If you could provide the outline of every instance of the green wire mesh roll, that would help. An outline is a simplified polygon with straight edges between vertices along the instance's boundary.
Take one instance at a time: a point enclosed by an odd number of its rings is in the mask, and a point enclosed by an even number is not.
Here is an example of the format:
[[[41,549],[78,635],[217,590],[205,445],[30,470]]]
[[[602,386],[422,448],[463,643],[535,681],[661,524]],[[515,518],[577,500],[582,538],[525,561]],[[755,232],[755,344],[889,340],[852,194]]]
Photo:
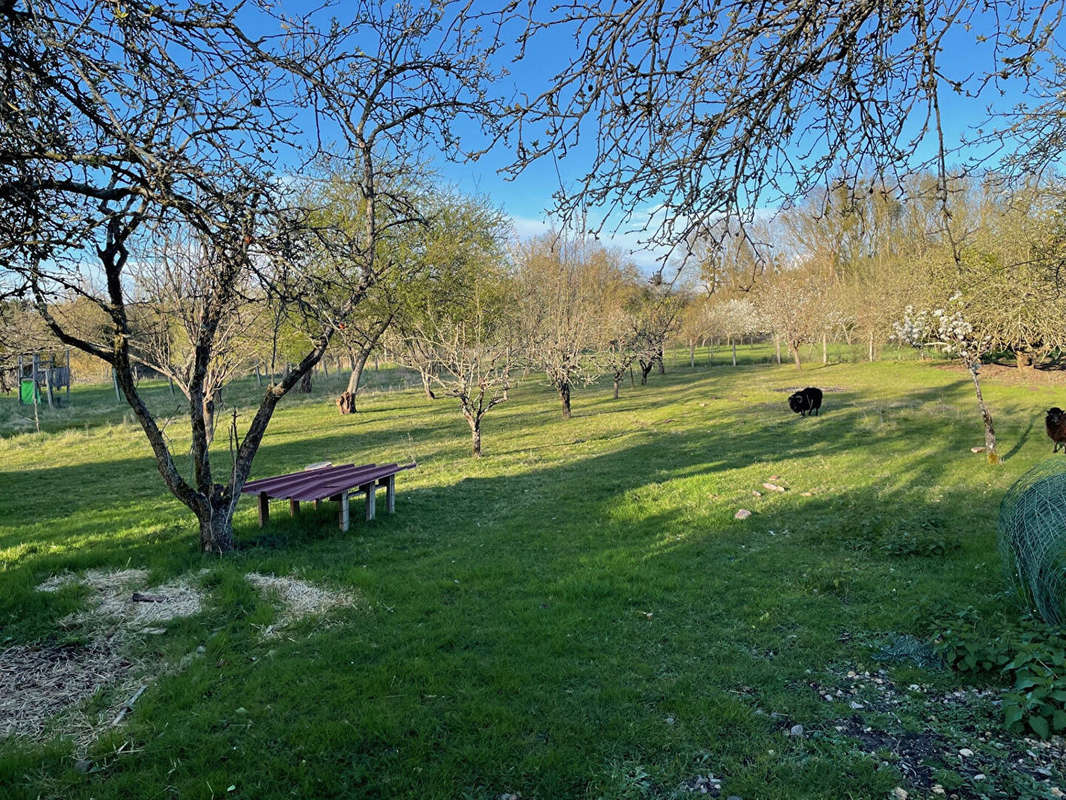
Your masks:
[[[1047,623],[1060,624],[1066,623],[1066,459],[1059,457],[1046,460],[1025,473],[1008,491],[1001,502],[998,527],[998,546],[1008,578],[1026,607],[1036,611]]]

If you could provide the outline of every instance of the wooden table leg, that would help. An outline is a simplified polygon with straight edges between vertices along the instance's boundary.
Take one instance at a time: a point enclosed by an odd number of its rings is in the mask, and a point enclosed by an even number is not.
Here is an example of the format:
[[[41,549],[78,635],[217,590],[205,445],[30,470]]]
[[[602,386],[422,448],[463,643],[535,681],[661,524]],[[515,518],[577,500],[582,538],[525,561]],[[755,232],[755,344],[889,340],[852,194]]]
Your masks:
[[[299,512],[299,500],[290,499],[290,515],[294,518]]]
[[[395,512],[395,475],[390,475],[386,480],[386,496],[387,512],[391,514]]]
[[[314,502],[314,507],[315,511],[319,511],[321,504],[321,500],[319,499],[315,499]]]
[[[259,526],[264,527],[269,518],[268,496],[266,492],[260,492],[258,495],[258,508]]]
[[[366,521],[374,520],[375,516],[376,482],[373,482],[361,487],[366,496]]]
[[[349,493],[347,490],[342,492],[337,496],[339,500],[339,527],[342,532],[347,532],[349,529]]]

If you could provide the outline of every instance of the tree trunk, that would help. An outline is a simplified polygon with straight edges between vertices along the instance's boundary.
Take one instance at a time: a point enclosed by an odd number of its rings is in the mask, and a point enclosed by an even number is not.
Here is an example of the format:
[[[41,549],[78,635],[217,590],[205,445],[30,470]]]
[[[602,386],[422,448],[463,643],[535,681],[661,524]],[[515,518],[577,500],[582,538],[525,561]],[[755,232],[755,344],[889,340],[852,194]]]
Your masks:
[[[790,341],[788,344],[789,349],[792,354],[795,365],[798,369],[802,369],[801,358],[799,348],[799,342],[794,343]]]
[[[426,397],[432,400],[437,398],[431,387],[428,374],[423,372],[421,375],[422,386]]]
[[[1019,370],[1030,371],[1035,370],[1035,360],[1033,355],[1031,352],[1019,351],[1015,351],[1016,365]]]
[[[695,341],[692,339],[689,340],[690,358],[690,368],[695,368]]]
[[[299,384],[299,390],[303,393],[312,393],[312,370],[308,370],[301,378]]]
[[[356,395],[358,391],[364,369],[369,356],[369,350],[361,350],[357,357],[349,352],[349,358],[352,365],[352,369],[346,389],[336,401],[341,414],[357,413],[356,402]]]
[[[571,418],[571,387],[569,383],[562,383],[559,387],[559,392],[562,408],[562,415],[565,420]]]
[[[647,380],[648,376],[655,365],[654,359],[646,362],[642,360],[640,363],[642,376],[641,385],[647,385]]]
[[[203,404],[203,413],[206,437],[206,441],[208,446],[212,443],[215,430],[216,418],[216,406],[220,404],[220,398],[216,394],[205,397]]]
[[[775,344],[776,358],[776,362],[779,367],[782,363],[781,352],[781,343],[779,335],[775,335],[774,338]]]
[[[874,333],[870,332],[868,339],[868,359],[870,362],[874,362]]]
[[[475,458],[480,458],[482,454],[481,445],[481,434],[479,422],[471,423],[472,439],[472,453]]]
[[[656,357],[656,362],[657,360],[660,375],[666,374],[665,373],[664,352],[662,347],[659,347]]]
[[[619,399],[620,375],[616,373],[613,380],[613,399]]]
[[[822,361],[823,365],[827,365],[828,363],[827,333],[823,331],[822,342]]]
[[[736,351],[736,340],[731,336],[730,341],[732,349],[732,366],[735,367],[737,366]]]
[[[353,365],[347,386],[347,390],[353,394],[357,394],[361,381],[361,377],[370,354],[368,350],[361,350],[357,356],[351,359]]]
[[[991,414],[984,401],[978,375],[980,365],[977,361],[967,364],[974,383],[979,410],[981,414],[985,430],[985,450],[988,463],[993,465],[1001,462],[996,449],[995,434]]]
[[[235,547],[235,540],[233,530],[233,516],[236,505],[231,502],[225,487],[215,484],[212,499],[207,500],[196,512],[200,528],[200,548],[202,552],[221,553],[232,551]]]
[[[335,402],[338,408],[339,413],[343,415],[351,414],[355,412],[355,398],[353,394],[346,390],[341,395],[336,398]]]

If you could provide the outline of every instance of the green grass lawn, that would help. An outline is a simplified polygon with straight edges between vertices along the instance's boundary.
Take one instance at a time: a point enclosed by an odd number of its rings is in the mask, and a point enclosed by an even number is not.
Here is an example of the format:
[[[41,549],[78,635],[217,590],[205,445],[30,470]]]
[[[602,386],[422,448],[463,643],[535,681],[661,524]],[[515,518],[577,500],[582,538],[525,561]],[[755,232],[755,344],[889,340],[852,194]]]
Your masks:
[[[990,626],[1017,613],[1004,591],[993,530],[1000,497],[1016,478],[1051,452],[1042,410],[1066,401],[1066,387],[987,384],[1005,463],[991,468],[969,448],[984,441],[966,373],[915,361],[794,368],[767,364],[769,348],[742,348],[741,366],[688,364],[688,350],[672,354],[668,371],[612,400],[607,385],[574,391],[572,420],[560,420],[557,401],[535,374],[485,419],[484,459],[468,459],[469,432],[453,401],[386,389],[404,379],[383,369],[356,416],[340,417],[331,402],[345,376],[320,382],[314,395],[283,400],[255,462],[253,478],[299,469],[311,462],[418,460],[419,469],[398,476],[397,514],[363,524],[357,502],[349,534],[338,532],[333,507],[289,520],[280,502],[262,532],[248,498],[235,523],[243,549],[222,559],[198,554],[193,517],[165,491],[145,439],[108,387],[76,388],[71,408],[42,414],[42,434],[30,434],[9,396],[0,405],[0,648],[35,642],[78,642],[79,633],[56,625],[85,599],[75,588],[46,595],[34,587],[64,569],[147,568],[156,582],[194,575],[207,592],[207,610],[135,645],[154,678],[126,720],[90,747],[91,773],[75,771],[76,747],[60,735],[46,742],[0,741],[0,796],[19,798],[501,798],[651,798],[692,796],[712,773],[726,795],[754,798],[883,798],[899,785],[918,798],[933,781],[964,797],[1046,796],[1008,762],[1032,745],[1005,735],[983,736],[999,719],[992,697],[946,703],[959,684],[952,672],[876,662],[876,653],[906,633],[923,639],[963,608]],[[275,639],[260,635],[278,612],[242,578],[249,571],[299,577],[361,598],[354,607],[300,623]],[[787,391],[807,384],[825,389],[823,416],[803,419],[788,412]],[[898,761],[902,740],[932,742],[917,777]],[[162,383],[144,389],[164,416],[178,406]],[[908,555],[914,537],[944,544],[944,555]],[[251,403],[255,380],[227,393],[229,402]],[[179,417],[168,429],[176,453],[187,449]],[[984,779],[950,753],[973,749]],[[223,471],[229,455],[222,429],[214,456]],[[761,487],[774,476],[784,494]],[[107,689],[89,707],[108,706]]]

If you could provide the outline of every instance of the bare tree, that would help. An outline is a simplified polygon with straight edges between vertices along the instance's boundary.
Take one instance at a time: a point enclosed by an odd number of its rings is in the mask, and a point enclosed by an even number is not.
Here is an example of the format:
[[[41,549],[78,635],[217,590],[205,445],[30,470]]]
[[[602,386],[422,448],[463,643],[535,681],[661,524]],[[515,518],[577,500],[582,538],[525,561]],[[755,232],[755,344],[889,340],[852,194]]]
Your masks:
[[[587,162],[565,171],[576,178],[559,189],[557,211],[563,219],[580,218],[586,208],[603,208],[602,219],[618,225],[639,224],[650,201],[658,208],[645,227],[650,240],[676,246],[731,219],[730,228],[753,217],[755,208],[777,206],[841,179],[852,194],[866,193],[863,175],[895,176],[928,166],[941,177],[937,189],[944,215],[948,214],[947,164],[954,146],[943,125],[943,93],[959,92],[980,102],[1014,79],[1040,84],[1042,104],[1016,110],[969,133],[972,139],[1018,136],[1027,146],[1020,170],[1050,165],[1063,152],[1061,75],[1055,34],[1064,4],[1042,0],[993,0],[978,4],[957,0],[829,0],[786,0],[749,4],[727,0],[629,3],[567,0],[539,19],[534,5],[524,43],[532,54],[539,45],[538,34],[548,27],[573,38],[575,55],[538,96],[527,99],[514,125],[518,156],[512,168],[516,172],[541,158],[584,158],[586,142],[594,142]],[[966,59],[952,59],[945,53],[951,47],[968,47]]]
[[[456,398],[471,431],[473,456],[481,457],[482,420],[491,409],[508,399],[513,373],[523,356],[515,290],[505,257],[507,236],[510,230],[501,212],[483,200],[438,191],[433,202],[436,210],[415,252],[410,253],[409,280],[397,296],[401,301],[392,335],[398,360],[418,371],[428,394],[435,397],[437,393]]]
[[[499,113],[485,86],[493,77],[486,66],[495,48],[493,19],[459,3],[389,6],[357,2],[344,21],[333,21],[322,8],[300,17],[280,18],[266,0],[234,7],[213,0],[195,4],[53,0],[21,8],[0,3],[0,84],[9,109],[0,120],[0,265],[60,340],[112,364],[121,389],[149,440],[165,484],[199,519],[201,549],[221,552],[234,548],[231,518],[276,404],[317,364],[335,331],[390,262],[376,258],[382,229],[419,222],[410,196],[376,189],[430,145],[458,158],[465,153],[452,129],[464,117],[491,128]],[[182,476],[164,433],[136,390],[127,267],[154,250],[153,236],[180,223],[211,246],[187,387],[192,441],[192,479]],[[267,299],[288,305],[302,326],[307,347],[293,369],[267,389],[242,438],[232,431],[234,459],[226,483],[214,481],[205,416],[210,368],[224,330],[250,280]],[[359,238],[317,223],[293,190],[292,172],[331,144],[337,157],[358,163],[365,211]],[[80,295],[100,307],[110,322],[108,338],[79,337],[52,309]],[[242,25],[282,30],[282,35],[251,35]],[[381,209],[391,209],[386,226],[378,227]]]
[[[640,353],[644,318],[644,303],[645,291],[636,269],[632,264],[622,262],[617,252],[608,252],[611,259],[610,268],[602,275],[596,312],[598,336],[595,343],[595,358],[598,370],[612,377],[613,397],[618,400],[621,383]]]
[[[576,385],[593,383],[600,374],[600,366],[594,355],[599,346],[602,332],[597,323],[597,311],[602,299],[602,289],[614,269],[608,253],[602,246],[583,236],[553,232],[521,244],[516,251],[517,274],[522,300],[523,325],[530,362],[544,371],[549,383],[559,394],[563,418],[571,417],[571,393]]]
[[[211,289],[212,282],[223,269],[217,260],[221,257],[213,242],[182,226],[171,226],[152,237],[142,258],[131,267],[132,299],[128,305],[131,359],[150,367],[169,379],[188,400],[196,390],[197,344],[204,335],[203,327],[212,321],[209,303],[215,294]],[[256,331],[268,310],[249,273],[242,269],[238,278],[244,284],[235,286],[232,308],[218,319],[212,338],[211,356],[203,370],[202,387],[204,428],[208,447],[213,439],[224,386],[244,369],[257,347]]]
[[[784,340],[797,368],[801,370],[800,345],[811,337],[818,328],[817,318],[819,307],[819,295],[812,282],[810,275],[800,269],[779,272],[762,286],[757,298],[759,312],[776,337]]]
[[[473,287],[473,306],[460,317],[432,313],[425,315],[400,335],[407,346],[400,350],[402,360],[419,371],[426,383],[437,388],[440,394],[458,399],[460,409],[470,428],[473,457],[482,456],[482,421],[491,409],[508,399],[513,380],[512,376],[522,359],[517,326],[507,313],[510,298],[504,297],[497,286],[487,289],[483,288],[483,278]]]

